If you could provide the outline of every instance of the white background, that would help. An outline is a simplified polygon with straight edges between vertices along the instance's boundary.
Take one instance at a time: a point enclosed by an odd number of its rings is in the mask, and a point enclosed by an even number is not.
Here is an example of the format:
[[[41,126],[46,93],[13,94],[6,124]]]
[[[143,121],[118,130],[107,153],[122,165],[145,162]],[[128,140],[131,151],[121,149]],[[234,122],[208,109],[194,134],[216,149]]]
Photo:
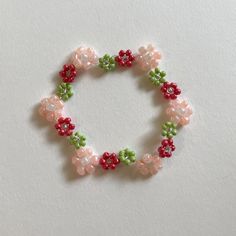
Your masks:
[[[236,172],[235,137],[236,95],[236,1],[224,0],[141,1],[136,0],[124,1],[102,1],[94,0],[78,1],[0,0],[0,99],[1,116],[0,141],[1,145],[0,164],[0,236],[51,236],[78,235],[167,236],[171,235],[182,236],[236,236]],[[149,42],[154,43],[163,53],[161,68],[166,70],[168,80],[177,82],[183,90],[183,94],[194,106],[194,116],[189,126],[181,130],[175,139],[177,150],[173,158],[164,162],[164,167],[159,174],[149,179],[137,178],[131,174],[129,168],[120,167],[117,171],[101,175],[78,178],[69,160],[73,150],[63,138],[57,136],[53,128],[41,119],[37,113],[37,104],[43,98],[51,95],[59,80],[57,73],[72,51],[81,45],[93,46],[100,56],[107,52],[115,55],[120,50],[129,48],[134,51]],[[160,139],[160,126],[165,117],[163,113],[163,99],[147,79],[134,71],[108,73],[102,77],[97,73],[91,73],[81,76],[75,86],[75,95],[66,105],[66,111],[87,136],[89,142],[100,154],[104,151],[117,151],[127,145],[140,155],[155,148]]]

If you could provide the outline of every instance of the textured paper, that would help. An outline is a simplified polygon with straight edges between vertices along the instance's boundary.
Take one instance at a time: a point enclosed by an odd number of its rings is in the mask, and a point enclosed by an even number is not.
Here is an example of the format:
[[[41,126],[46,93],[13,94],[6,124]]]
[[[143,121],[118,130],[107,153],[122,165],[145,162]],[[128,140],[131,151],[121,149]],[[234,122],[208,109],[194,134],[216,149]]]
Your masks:
[[[236,165],[235,150],[236,105],[235,101],[236,73],[235,63],[236,59],[236,2],[232,0],[169,1],[117,1],[75,0],[71,1],[1,0],[0,21],[0,95],[1,119],[0,140],[1,149],[0,166],[0,236],[63,236],[67,235],[126,236],[231,236],[236,235],[235,221],[236,209],[235,169]],[[115,54],[121,49],[137,50],[139,46],[152,42],[164,53],[161,68],[166,71],[168,80],[177,82],[194,107],[194,116],[189,126],[181,130],[175,140],[177,149],[173,158],[165,161],[163,170],[156,176],[150,179],[134,179],[126,167],[102,176],[81,178],[77,178],[69,160],[72,152],[65,139],[57,137],[55,130],[37,116],[36,105],[42,98],[51,95],[59,79],[57,73],[72,51],[81,45],[93,46],[101,56],[106,53]],[[159,143],[160,124],[165,118],[163,114],[164,104],[158,90],[153,88],[149,81],[136,72],[107,73],[104,77],[92,71],[78,79],[75,88],[75,95],[66,105],[66,109],[78,126],[88,137],[88,141],[100,154],[104,151],[116,151],[127,146],[136,150],[139,155],[151,150]]]

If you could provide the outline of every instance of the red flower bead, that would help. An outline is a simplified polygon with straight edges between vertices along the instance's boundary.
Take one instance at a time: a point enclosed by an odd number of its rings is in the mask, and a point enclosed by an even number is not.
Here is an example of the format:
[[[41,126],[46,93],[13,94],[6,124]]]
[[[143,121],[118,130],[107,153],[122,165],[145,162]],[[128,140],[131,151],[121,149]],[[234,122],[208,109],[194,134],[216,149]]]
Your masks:
[[[158,149],[159,155],[161,158],[167,157],[168,158],[172,156],[172,153],[175,149],[175,145],[173,144],[173,140],[171,139],[165,139],[163,140],[162,141],[161,145]]]
[[[101,158],[100,158],[99,162],[102,168],[106,170],[110,169],[114,170],[116,167],[120,162],[120,161],[115,153],[111,153],[105,152]]]
[[[55,128],[57,129],[59,135],[64,136],[68,136],[72,135],[74,128],[75,130],[75,125],[71,123],[71,119],[69,117],[65,118],[61,117],[57,120],[59,121],[55,124]]]
[[[166,99],[171,99],[173,100],[177,98],[177,96],[181,94],[181,90],[177,87],[177,84],[170,82],[172,83],[166,82],[164,83],[163,84],[161,88],[161,91]]]
[[[115,57],[115,59],[116,61],[119,65],[125,67],[123,66],[131,67],[133,62],[135,59],[134,55],[133,55],[131,50],[127,49],[129,50],[123,51],[125,50],[120,50],[119,53],[119,55]]]
[[[69,83],[73,82],[75,78],[77,73],[74,65],[72,64],[68,65],[64,65],[63,67],[63,70],[59,72],[60,77],[62,78],[63,82],[68,83]]]

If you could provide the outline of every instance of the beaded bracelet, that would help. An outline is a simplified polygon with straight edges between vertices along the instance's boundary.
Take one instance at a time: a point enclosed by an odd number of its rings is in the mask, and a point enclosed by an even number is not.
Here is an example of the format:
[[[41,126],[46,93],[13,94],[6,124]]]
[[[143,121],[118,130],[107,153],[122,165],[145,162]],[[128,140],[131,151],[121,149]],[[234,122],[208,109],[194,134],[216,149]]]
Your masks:
[[[113,56],[106,54],[100,59],[92,48],[80,47],[75,51],[67,64],[65,64],[59,74],[63,81],[58,85],[56,95],[43,99],[40,104],[39,113],[50,122],[54,123],[55,128],[60,136],[68,137],[69,143],[75,147],[75,153],[72,158],[72,162],[75,167],[79,175],[92,174],[98,166],[105,170],[115,170],[121,163],[125,165],[134,167],[137,172],[146,176],[156,174],[162,166],[162,158],[170,158],[175,150],[175,146],[172,138],[176,136],[178,128],[189,123],[192,110],[187,101],[178,97],[181,93],[180,89],[175,83],[166,81],[166,73],[157,67],[161,58],[161,54],[151,44],[146,47],[140,47],[137,54],[133,54],[131,50],[120,50],[117,56]],[[64,105],[63,101],[66,101],[73,96],[72,85],[75,79],[81,72],[97,66],[106,72],[113,71],[116,67],[131,68],[134,64],[138,65],[140,69],[147,73],[147,76],[156,87],[160,87],[160,90],[164,97],[169,103],[166,112],[169,120],[162,125],[162,134],[163,138],[159,147],[155,150],[153,154],[146,154],[139,160],[136,159],[136,153],[128,148],[122,149],[118,153],[112,152],[105,152],[100,156],[95,153],[91,147],[86,146],[86,137],[79,131],[74,132],[75,127],[70,118],[62,115]]]

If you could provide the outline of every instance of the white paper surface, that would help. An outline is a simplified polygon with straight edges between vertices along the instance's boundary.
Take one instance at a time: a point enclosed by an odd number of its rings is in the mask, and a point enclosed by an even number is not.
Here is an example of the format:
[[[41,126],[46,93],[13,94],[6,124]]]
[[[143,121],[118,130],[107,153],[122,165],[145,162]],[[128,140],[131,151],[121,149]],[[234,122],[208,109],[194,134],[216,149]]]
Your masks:
[[[236,235],[236,193],[235,122],[236,52],[236,2],[227,0],[145,1],[98,1],[94,0],[80,1],[53,1],[0,0],[0,93],[1,123],[0,140],[1,146],[0,169],[0,236],[51,236],[78,235],[167,236],[209,236]],[[154,43],[163,53],[161,68],[166,71],[168,80],[177,82],[183,90],[183,94],[194,105],[194,116],[189,126],[181,130],[175,140],[177,149],[173,158],[165,161],[163,170],[156,176],[147,180],[131,178],[128,168],[122,168],[112,173],[95,177],[77,178],[69,160],[72,153],[65,140],[61,138],[37,115],[36,106],[41,99],[52,94],[59,79],[57,73],[72,51],[81,45],[93,46],[101,56],[106,53],[116,54],[120,49],[135,49],[150,42]],[[127,145],[137,151],[139,155],[151,150],[158,143],[161,123],[164,119],[161,95],[151,85],[149,81],[132,72],[113,72],[100,77],[89,72],[76,82],[75,95],[66,105],[66,110],[82,131],[87,135],[89,143],[100,153],[104,151],[117,151]]]

